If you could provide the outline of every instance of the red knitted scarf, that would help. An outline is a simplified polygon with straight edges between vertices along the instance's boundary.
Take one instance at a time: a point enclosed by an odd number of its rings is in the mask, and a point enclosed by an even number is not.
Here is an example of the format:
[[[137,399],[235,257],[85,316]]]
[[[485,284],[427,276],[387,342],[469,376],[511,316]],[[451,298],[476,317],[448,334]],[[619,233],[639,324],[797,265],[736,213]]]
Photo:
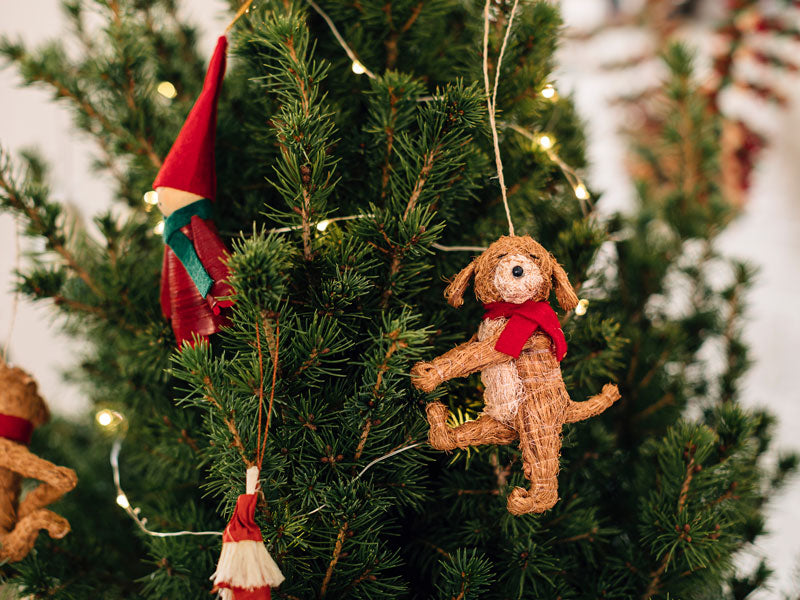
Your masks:
[[[11,415],[0,414],[0,437],[8,439],[25,445],[29,444],[34,425],[29,421],[23,418]]]
[[[497,302],[484,304],[485,312],[483,319],[495,319],[505,317],[510,317],[495,345],[495,349],[513,357],[518,358],[526,342],[537,329],[541,329],[551,337],[555,346],[555,355],[558,361],[562,360],[567,351],[567,344],[557,316],[547,301],[527,301],[521,304],[506,302]]]

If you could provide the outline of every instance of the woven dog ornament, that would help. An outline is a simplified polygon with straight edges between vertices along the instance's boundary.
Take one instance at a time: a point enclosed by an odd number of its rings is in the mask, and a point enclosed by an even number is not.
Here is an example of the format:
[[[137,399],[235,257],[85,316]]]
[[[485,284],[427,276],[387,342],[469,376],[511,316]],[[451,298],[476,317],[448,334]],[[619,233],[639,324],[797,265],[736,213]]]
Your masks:
[[[212,203],[216,195],[215,144],[218,99],[225,71],[227,42],[224,36],[219,39],[208,69],[202,90],[161,168],[153,184],[158,196],[158,205],[165,218],[164,238],[165,246],[162,271],[160,301],[163,314],[171,323],[179,348],[185,342],[192,344],[195,338],[206,338],[230,324],[226,309],[232,305],[233,289],[228,285],[227,251],[212,219]]]
[[[0,360],[0,561],[15,562],[22,560],[32,549],[40,530],[45,529],[53,539],[63,538],[70,530],[70,524],[66,519],[44,507],[52,503],[74,488],[77,482],[76,474],[72,469],[58,466],[31,453],[27,447],[34,429],[49,420],[49,412],[43,399],[39,396],[36,383],[30,375],[18,368],[9,367]],[[19,501],[22,478],[38,480],[40,485],[27,493],[23,500]]]
[[[445,381],[479,372],[485,388],[483,413],[476,419],[452,428],[447,423],[450,411],[440,402],[428,403],[426,410],[430,427],[429,442],[435,449],[448,450],[482,444],[509,444],[518,440],[522,456],[524,476],[530,481],[530,489],[514,488],[507,498],[507,509],[513,514],[541,513],[553,507],[558,499],[558,476],[562,425],[583,420],[602,413],[620,397],[616,385],[606,384],[600,393],[583,402],[573,402],[566,391],[559,365],[568,349],[558,318],[547,301],[552,290],[562,310],[572,311],[579,302],[564,270],[554,257],[529,236],[504,236],[495,242],[456,276],[444,292],[448,302],[455,307],[463,305],[463,296],[473,276],[476,299],[483,303],[486,311],[477,333],[471,340],[428,362],[417,363],[411,371],[412,383],[420,390],[429,392]]]
[[[248,468],[246,475],[246,493],[238,497],[234,513],[223,533],[223,545],[216,573],[211,577],[221,600],[271,600],[271,588],[279,586],[284,580],[284,576],[266,549],[261,532],[254,519],[257,500],[258,467],[254,466]]]

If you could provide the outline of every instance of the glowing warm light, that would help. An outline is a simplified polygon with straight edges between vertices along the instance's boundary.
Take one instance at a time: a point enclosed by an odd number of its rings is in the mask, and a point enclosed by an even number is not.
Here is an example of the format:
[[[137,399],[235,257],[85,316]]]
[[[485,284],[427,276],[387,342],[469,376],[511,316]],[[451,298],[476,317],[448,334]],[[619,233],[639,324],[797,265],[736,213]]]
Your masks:
[[[554,141],[552,137],[548,135],[541,135],[538,139],[538,143],[543,149],[547,150],[553,147]]]
[[[165,227],[165,223],[162,219],[153,229],[153,232],[157,235],[162,235],[164,231]]]
[[[556,94],[556,90],[552,84],[548,84],[544,86],[541,92],[542,96],[547,99],[551,99],[555,98]]]
[[[125,494],[120,493],[116,498],[116,503],[121,507],[124,509],[130,508],[130,504]]]
[[[360,75],[365,73],[366,69],[362,63],[361,64],[358,60],[354,60],[352,64],[352,70],[354,74]]]
[[[582,200],[586,200],[590,197],[587,189],[582,183],[576,186],[574,190],[575,195],[578,199]]]
[[[321,232],[325,231],[328,226],[331,222],[328,220],[324,220],[317,223],[316,228]]]
[[[575,313],[577,316],[581,316],[587,313],[589,302],[587,299],[581,299],[578,303],[575,309]]]
[[[174,99],[177,95],[177,91],[175,87],[172,83],[167,81],[162,81],[157,87],[157,92],[161,95],[168,99]]]
[[[143,197],[145,203],[149,205],[158,205],[158,195],[156,191],[151,190],[145,193]]]
[[[96,422],[103,427],[107,427],[112,424],[113,420],[114,420],[112,412],[106,409],[99,411],[96,415]]]

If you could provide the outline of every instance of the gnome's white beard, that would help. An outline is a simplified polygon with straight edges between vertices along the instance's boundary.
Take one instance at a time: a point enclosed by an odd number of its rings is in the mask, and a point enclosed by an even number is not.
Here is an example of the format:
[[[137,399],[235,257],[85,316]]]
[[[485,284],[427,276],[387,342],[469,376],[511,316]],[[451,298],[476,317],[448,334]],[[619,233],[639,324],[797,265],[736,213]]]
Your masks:
[[[212,577],[215,584],[224,583],[231,586],[250,590],[265,587],[278,587],[285,579],[279,568],[267,551],[264,543],[251,540],[244,541],[223,543],[222,549],[216,572]]]

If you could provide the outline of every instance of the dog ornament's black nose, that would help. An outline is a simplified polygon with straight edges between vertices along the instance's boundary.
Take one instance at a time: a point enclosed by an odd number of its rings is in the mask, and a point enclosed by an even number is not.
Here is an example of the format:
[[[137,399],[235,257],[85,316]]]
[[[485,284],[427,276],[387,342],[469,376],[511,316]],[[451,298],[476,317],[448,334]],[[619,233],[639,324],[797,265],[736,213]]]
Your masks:
[[[517,265],[518,266],[514,266],[512,270],[512,274],[513,276],[518,278],[523,276],[524,272],[523,268],[521,266]]]

